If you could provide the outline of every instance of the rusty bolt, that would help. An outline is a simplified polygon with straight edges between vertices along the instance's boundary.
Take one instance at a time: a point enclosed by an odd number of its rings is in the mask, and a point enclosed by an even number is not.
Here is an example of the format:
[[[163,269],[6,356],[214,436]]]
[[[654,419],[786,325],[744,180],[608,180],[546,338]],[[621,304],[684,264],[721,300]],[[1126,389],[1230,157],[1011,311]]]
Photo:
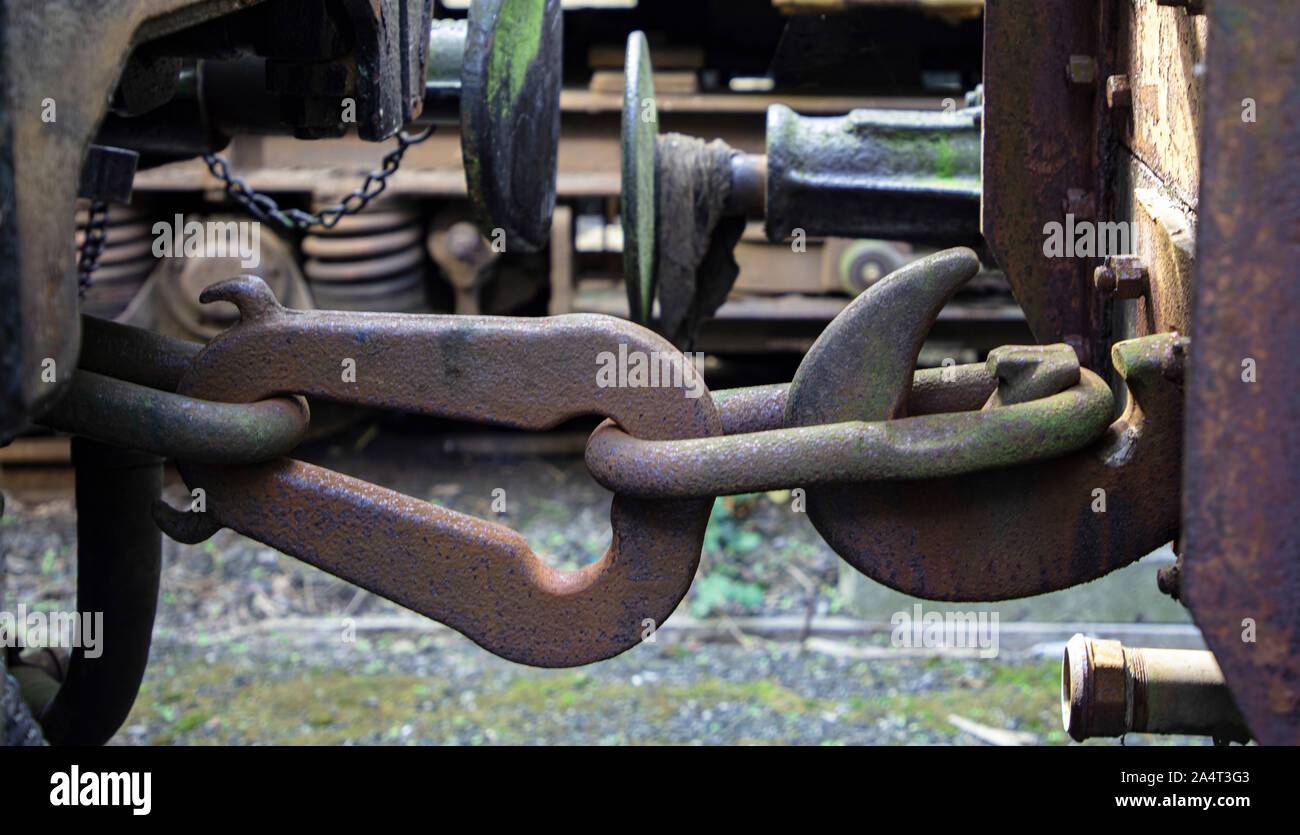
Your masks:
[[[1120,299],[1135,299],[1145,296],[1149,289],[1149,274],[1146,266],[1138,256],[1113,256],[1102,266],[1097,268],[1094,274],[1094,282],[1099,292]]]
[[[1181,573],[1179,564],[1174,564],[1161,567],[1157,574],[1157,585],[1160,591],[1176,601],[1180,601],[1181,593]]]
[[[1068,60],[1066,71],[1068,79],[1072,84],[1081,85],[1091,85],[1096,82],[1097,72],[1096,60],[1091,56],[1085,55],[1071,55]]]
[[[1094,272],[1094,283],[1098,291],[1106,296],[1114,296],[1117,290],[1117,277],[1114,270],[1108,266],[1104,265],[1096,268]]]
[[[469,263],[476,260],[484,244],[481,234],[474,224],[466,222],[453,224],[447,232],[447,242],[450,253],[458,260]]]
[[[1128,75],[1119,74],[1107,77],[1107,103],[1109,108],[1131,108],[1131,91]]]
[[[1174,339],[1170,347],[1172,352],[1171,362],[1167,364],[1163,371],[1163,376],[1167,379],[1181,385],[1183,381],[1186,356],[1186,349],[1184,338],[1175,331],[1173,333]],[[1181,554],[1178,558],[1178,564],[1181,565]]]

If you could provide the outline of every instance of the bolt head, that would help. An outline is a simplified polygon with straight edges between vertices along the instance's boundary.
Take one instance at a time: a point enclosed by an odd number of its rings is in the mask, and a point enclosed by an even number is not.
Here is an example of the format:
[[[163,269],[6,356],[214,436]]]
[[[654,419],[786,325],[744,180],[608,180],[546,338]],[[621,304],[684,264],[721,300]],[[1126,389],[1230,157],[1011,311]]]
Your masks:
[[[1108,264],[1115,276],[1115,294],[1118,299],[1135,299],[1145,296],[1149,289],[1149,275],[1147,265],[1137,256],[1117,256],[1110,259]]]
[[[1068,60],[1066,70],[1068,80],[1074,85],[1090,85],[1095,84],[1097,76],[1097,67],[1095,59],[1091,56],[1085,55],[1071,55]]]
[[[1117,278],[1113,269],[1104,265],[1096,268],[1094,272],[1094,283],[1097,290],[1104,295],[1110,296],[1115,294],[1117,286]]]

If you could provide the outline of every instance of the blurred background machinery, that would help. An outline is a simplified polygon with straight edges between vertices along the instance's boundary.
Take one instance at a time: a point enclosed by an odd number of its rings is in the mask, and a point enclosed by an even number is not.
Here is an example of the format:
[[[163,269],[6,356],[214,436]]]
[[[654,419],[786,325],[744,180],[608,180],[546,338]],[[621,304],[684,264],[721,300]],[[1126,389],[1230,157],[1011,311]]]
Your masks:
[[[980,4],[949,5],[938,15],[916,9],[733,2],[564,3],[562,40],[544,42],[560,70],[538,87],[558,100],[562,132],[555,155],[554,221],[542,242],[536,229],[494,241],[491,232],[511,224],[483,221],[485,200],[472,197],[465,173],[466,143],[461,96],[467,3],[435,3],[423,121],[439,125],[433,136],[409,148],[383,195],[401,203],[406,233],[397,234],[398,222],[380,234],[315,229],[291,244],[318,308],[407,311],[420,309],[522,315],[591,311],[630,316],[623,276],[624,235],[620,210],[625,43],[629,30],[648,31],[660,130],[720,139],[741,153],[761,155],[768,151],[768,108],[777,102],[804,116],[840,116],[858,107],[941,114],[963,108],[981,73]],[[746,363],[779,379],[850,299],[889,271],[929,251],[924,242],[801,234],[799,247],[764,237],[761,213],[747,224],[733,250],[740,274],[715,315],[700,323],[696,348],[723,358],[765,357],[776,362]],[[227,103],[248,85],[249,59],[196,64],[209,124],[234,135],[223,152],[233,172],[252,190],[273,196],[281,205],[313,208],[338,200],[376,167],[377,152],[352,126],[341,136],[308,143],[272,131]],[[977,360],[996,345],[1028,338],[1022,318],[1000,273],[993,264],[942,316],[922,363]],[[200,215],[231,208],[226,190],[200,159],[149,167],[136,176],[133,204],[166,216],[178,208]],[[479,219],[484,242],[463,247],[493,256],[467,265],[437,244],[466,219]],[[425,245],[422,259],[404,242],[417,228]],[[544,151],[526,164],[545,172],[548,160]],[[847,60],[860,69],[850,76],[841,71]],[[969,237],[979,239],[972,210]],[[340,225],[360,230],[360,218]]]

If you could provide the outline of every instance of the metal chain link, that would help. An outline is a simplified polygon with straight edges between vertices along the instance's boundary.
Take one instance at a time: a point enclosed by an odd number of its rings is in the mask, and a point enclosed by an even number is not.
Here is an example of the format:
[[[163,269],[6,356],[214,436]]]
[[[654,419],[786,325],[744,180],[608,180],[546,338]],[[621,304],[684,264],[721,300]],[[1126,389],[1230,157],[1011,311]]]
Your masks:
[[[106,244],[108,207],[108,202],[96,200],[91,203],[88,210],[88,217],[78,262],[79,296],[84,299],[86,292],[91,285],[98,261],[102,255]]]
[[[388,178],[397,171],[408,148],[424,141],[433,134],[435,127],[431,126],[413,136],[403,131],[397,134],[398,146],[383,158],[381,170],[369,172],[362,186],[348,195],[341,202],[313,213],[296,208],[282,208],[268,195],[254,191],[240,178],[231,173],[228,161],[220,155],[210,154],[203,157],[213,176],[225,183],[225,193],[259,220],[276,224],[289,231],[301,231],[317,226],[333,228],[342,217],[360,212],[386,189]]]

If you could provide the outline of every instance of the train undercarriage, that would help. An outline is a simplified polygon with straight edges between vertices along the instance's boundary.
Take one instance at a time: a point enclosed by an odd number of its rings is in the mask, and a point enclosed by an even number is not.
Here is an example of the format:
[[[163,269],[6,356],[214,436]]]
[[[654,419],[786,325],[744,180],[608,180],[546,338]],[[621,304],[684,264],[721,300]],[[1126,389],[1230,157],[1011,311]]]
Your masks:
[[[1173,733],[1279,746],[1300,743],[1299,372],[1294,361],[1300,217],[1300,58],[1282,33],[1300,33],[1300,9],[1283,0],[1015,0],[647,3],[387,0],[54,0],[4,3],[0,20],[0,299],[0,442],[72,436],[79,534],[78,612],[100,612],[118,638],[99,656],[5,645],[4,741],[102,745],[129,714],[147,664],[164,537],[197,544],[228,528],[449,627],[501,658],[542,668],[589,665],[634,649],[673,614],[694,579],[715,497],[795,490],[819,535],[853,570],[919,600],[970,603],[1023,599],[1089,583],[1171,544],[1177,561],[1146,580],[1187,607],[1208,649],[1137,648],[1076,635],[1062,657],[1062,722],[1073,739]],[[302,441],[338,430],[360,408],[545,432],[581,416],[602,418],[584,447],[587,469],[613,496],[610,552],[575,572],[548,567],[516,532],[294,458]],[[160,501],[164,465],[176,469],[193,498],[187,507]]]

